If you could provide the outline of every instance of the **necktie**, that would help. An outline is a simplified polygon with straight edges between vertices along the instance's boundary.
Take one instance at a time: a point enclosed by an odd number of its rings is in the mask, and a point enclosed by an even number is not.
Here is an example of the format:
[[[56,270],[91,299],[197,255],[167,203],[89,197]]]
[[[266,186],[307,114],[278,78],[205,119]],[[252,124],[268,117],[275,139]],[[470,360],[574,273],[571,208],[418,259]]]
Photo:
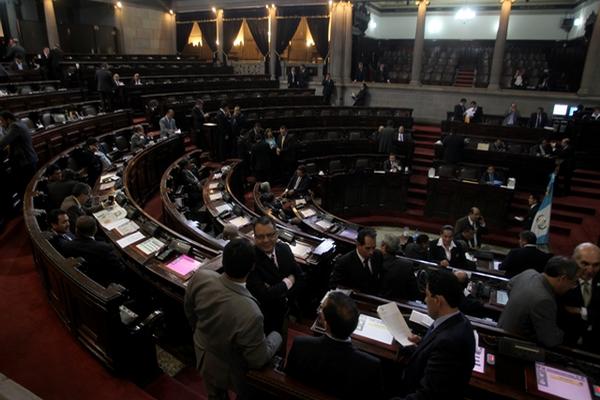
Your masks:
[[[434,324],[432,323],[427,330],[425,334],[422,339],[422,341],[424,340],[433,332],[434,328]]]
[[[540,127],[541,123],[541,116],[542,115],[538,114],[536,124],[536,128]]]
[[[270,257],[274,265],[278,268],[278,266],[276,256],[274,252],[273,252]]]
[[[588,307],[591,300],[592,295],[591,290],[591,286],[589,281],[585,281],[582,285],[582,296],[585,308],[586,307]]]
[[[365,268],[369,271],[370,274],[372,274],[372,270],[369,263],[369,259],[368,258],[364,260],[364,264]]]

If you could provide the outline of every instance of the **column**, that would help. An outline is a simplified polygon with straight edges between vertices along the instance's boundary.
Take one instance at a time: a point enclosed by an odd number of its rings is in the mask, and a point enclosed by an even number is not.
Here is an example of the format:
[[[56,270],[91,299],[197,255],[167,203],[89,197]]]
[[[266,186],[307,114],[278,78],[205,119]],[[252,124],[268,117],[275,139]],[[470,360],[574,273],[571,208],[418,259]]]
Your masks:
[[[271,79],[273,80],[277,79],[276,73],[277,71],[277,54],[276,50],[277,34],[277,14],[276,7],[268,7],[268,24],[269,56],[269,70]]]
[[[15,6],[15,0],[9,0],[6,2],[8,25],[10,26],[4,28],[5,32],[4,33],[7,38],[8,36],[6,31],[10,31],[10,36],[13,38],[21,39],[20,31]]]
[[[591,39],[588,46],[586,57],[579,90],[576,94],[583,96],[596,96],[600,95],[600,57],[598,56],[600,53],[600,19],[597,15]],[[597,13],[600,12],[598,9]]]
[[[417,22],[413,52],[413,56],[410,85],[420,85],[421,83],[420,79],[421,75],[425,30],[426,10],[429,0],[421,0],[417,2],[418,9],[417,18]]]
[[[45,19],[47,34],[48,44],[51,49],[55,46],[60,46],[59,40],[59,36],[56,21],[55,13],[53,5],[53,0],[43,0],[44,6]]]
[[[217,48],[217,60],[223,64],[225,63],[225,56],[223,48],[224,35],[223,34],[223,9],[218,9],[217,12],[216,26]]]
[[[493,55],[488,89],[499,89],[503,66],[504,55],[508,29],[509,17],[511,10],[513,0],[502,0],[501,11]]]
[[[329,71],[337,85],[342,82],[346,76],[350,78],[351,65],[352,39],[351,22],[352,14],[352,7],[350,3],[340,1],[332,4],[330,15],[331,26],[330,45],[329,58],[330,56]],[[350,26],[348,26],[348,18],[350,18]]]

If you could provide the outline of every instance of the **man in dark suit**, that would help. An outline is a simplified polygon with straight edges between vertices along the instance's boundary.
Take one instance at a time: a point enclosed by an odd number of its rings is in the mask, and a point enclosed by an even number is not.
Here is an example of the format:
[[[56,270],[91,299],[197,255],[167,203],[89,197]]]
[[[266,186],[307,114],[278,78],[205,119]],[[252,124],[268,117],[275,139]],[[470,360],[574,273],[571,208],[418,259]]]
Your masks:
[[[473,240],[475,247],[481,247],[482,241],[482,235],[487,234],[487,226],[484,218],[480,210],[476,207],[472,207],[469,211],[468,215],[457,220],[455,224],[454,232],[458,233],[462,233],[467,226],[471,227],[474,231],[474,236]]]
[[[63,57],[63,52],[56,43],[50,51],[48,63],[49,63],[49,79],[63,80],[63,72],[61,64]]]
[[[405,256],[409,258],[420,260],[427,260],[428,258],[429,237],[425,234],[419,234],[414,242],[406,245],[404,252]]]
[[[64,243],[64,252],[67,257],[82,257],[86,260],[85,269],[85,273],[101,285],[106,286],[113,282],[120,283],[124,283],[124,266],[112,244],[95,240],[97,229],[95,218],[85,215],[80,217],[76,221],[76,237],[74,240]]]
[[[462,160],[465,144],[465,140],[463,136],[457,133],[450,132],[442,141],[444,149],[444,162],[448,164],[454,164],[458,163]]]
[[[361,86],[361,88],[356,94],[352,93],[352,97],[354,101],[353,106],[365,106],[367,101],[368,94],[368,90],[367,85],[363,82]]]
[[[168,109],[164,117],[159,120],[160,134],[160,138],[167,138],[172,135],[177,131],[176,121],[174,117],[175,113],[173,109]]]
[[[331,77],[332,76],[328,73],[327,73],[324,80],[322,82],[323,90],[322,95],[323,93],[323,103],[326,105],[331,105],[331,96],[333,95],[334,87],[335,89],[335,84]]]
[[[89,185],[79,182],[73,186],[72,194],[64,199],[61,204],[60,209],[67,212],[70,221],[74,221],[71,225],[71,230],[75,233],[75,222],[79,217],[87,214],[90,210],[85,208],[85,205],[90,198],[91,194],[91,189]]]
[[[468,121],[474,123],[481,123],[483,118],[483,111],[482,107],[478,106],[476,102],[472,101],[469,108],[465,111],[465,116],[468,117]],[[466,118],[465,121],[467,120]]]
[[[356,249],[338,258],[335,262],[329,283],[330,288],[335,288],[341,286],[355,289],[370,294],[374,294],[378,293],[380,285],[380,277],[383,260],[382,254],[376,250],[376,232],[371,228],[363,228],[358,233],[356,245]]]
[[[295,261],[293,253],[288,245],[277,241],[277,231],[274,222],[266,216],[258,219],[254,224],[255,256],[255,269],[248,275],[247,288],[259,302],[262,311],[265,317],[265,332],[276,331],[285,333],[284,322],[291,307],[297,306],[297,301],[304,284],[304,274]]]
[[[447,399],[454,400],[463,399],[469,382],[474,364],[475,340],[472,327],[469,321],[458,309],[461,292],[461,287],[456,276],[449,271],[439,270],[433,270],[428,273],[425,302],[427,303],[428,315],[435,320],[424,337],[412,336],[410,340],[418,344],[411,353],[401,381],[403,400],[430,399]]]
[[[532,232],[527,230],[521,232],[519,235],[519,248],[511,249],[504,260],[499,266],[499,269],[505,271],[506,276],[511,278],[528,269],[533,269],[541,273],[544,269],[547,262],[552,256],[552,254],[546,253],[537,248],[537,236]]]
[[[396,154],[392,153],[390,153],[387,159],[384,161],[383,166],[384,171],[389,172],[395,173],[397,172],[401,172],[402,168],[400,163],[396,156]]]
[[[467,100],[465,98],[461,98],[459,102],[459,103],[454,106],[453,119],[455,121],[463,122],[464,120],[464,115],[466,111],[466,104]]]
[[[412,167],[412,160],[414,152],[415,143],[411,132],[405,130],[404,126],[400,125],[398,129],[396,138],[395,147],[397,148],[396,152],[404,156],[404,169],[407,174]]]
[[[469,290],[470,279],[468,273],[464,271],[457,270],[453,272],[460,284],[462,290],[458,307],[460,311],[466,315],[472,316],[480,318],[491,317],[489,313],[481,301],[476,298]]]
[[[380,295],[386,298],[402,300],[416,300],[419,296],[417,281],[412,268],[412,262],[404,258],[399,258],[395,255],[401,253],[399,237],[389,234],[384,236],[380,246],[381,251],[383,258]]]
[[[292,67],[289,74],[288,75],[288,88],[299,88],[300,86],[300,78],[298,73],[296,69],[296,67]]]
[[[77,183],[76,180],[64,177],[61,168],[54,164],[47,167],[46,173],[48,180],[47,186],[48,204],[49,208],[59,208],[63,200],[72,193],[74,187]]]
[[[557,324],[557,314],[558,308],[556,298],[563,295],[578,285],[578,265],[571,259],[560,256],[555,256],[548,261],[542,274],[532,269],[527,270],[512,278],[509,283],[509,299],[498,321],[498,327],[507,331],[537,342],[548,347],[553,347],[563,343],[564,333]]]
[[[571,182],[574,170],[575,170],[576,164],[574,148],[570,143],[570,138],[562,138],[561,144],[557,157],[560,163],[559,173],[563,178],[563,184],[561,190],[559,190],[559,194],[564,195],[569,195],[571,191]]]
[[[251,148],[251,155],[250,159],[251,163],[251,167],[254,175],[258,181],[269,181],[271,178],[273,152],[268,144],[264,139],[261,133],[255,136],[255,142]]]
[[[357,326],[359,318],[359,312],[353,300],[341,292],[331,292],[327,297],[321,307],[319,314],[320,321],[325,326],[326,334],[320,337],[306,336],[297,336],[294,340],[289,354],[287,358],[286,373],[291,377],[341,399],[379,399],[383,397],[382,389],[383,385],[380,360],[357,349],[353,346],[350,337]]]
[[[600,310],[600,274],[600,248],[592,243],[581,243],[574,249],[573,257],[581,270],[576,287],[568,291],[559,301],[561,308],[559,312],[559,325],[565,330],[565,345],[583,345],[587,350],[596,351],[600,348],[597,335],[599,325],[598,321]]]
[[[544,128],[548,123],[548,118],[547,113],[545,113],[543,108],[539,106],[536,113],[532,113],[529,120],[529,127],[532,128]]]
[[[357,69],[355,75],[354,82],[365,82],[367,77],[366,71],[362,62],[358,62]]]
[[[298,87],[301,88],[308,88],[309,84],[310,77],[309,73],[304,65],[301,65],[298,74]]]
[[[72,241],[76,238],[70,231],[70,223],[68,214],[64,211],[59,209],[53,209],[48,214],[48,222],[51,228],[51,236],[49,240],[53,247],[62,254],[64,250],[65,243]]]
[[[455,229],[454,241],[459,244],[467,251],[474,249],[476,249],[475,240],[475,232],[474,228],[470,225],[463,226],[461,231],[458,231]]]
[[[282,195],[284,197],[294,198],[295,197],[301,197],[306,195],[311,186],[310,177],[306,176],[306,168],[304,165],[300,165],[296,170],[296,173],[292,177],[289,182],[285,190]]]
[[[281,168],[281,172],[285,177],[285,179],[293,173],[296,163],[296,141],[294,135],[289,134],[286,126],[282,125],[279,130],[279,135],[276,140],[276,153],[279,158]]]
[[[226,144],[230,142],[230,138],[232,134],[231,116],[228,105],[223,102],[215,117],[217,125],[217,129],[213,130],[213,134],[211,138],[211,153],[217,161],[223,161],[230,150],[225,148]]]
[[[454,242],[453,238],[454,234],[454,228],[450,225],[444,225],[441,230],[439,239],[430,241],[429,246],[429,261],[437,263],[442,267],[447,267],[451,266],[456,268],[469,269],[474,269],[474,265],[467,260],[465,254],[465,249],[458,243]]]
[[[96,79],[97,89],[100,95],[102,103],[103,111],[106,112],[112,111],[113,93],[115,89],[114,82],[112,75],[106,63],[103,63],[100,69],[96,70],[95,79]]]
[[[524,230],[530,230],[532,226],[535,217],[538,211],[540,206],[540,202],[539,195],[532,193],[528,196],[528,209],[526,217],[515,217],[515,219],[522,222],[522,226]]]
[[[206,137],[204,137],[203,126],[206,121],[208,114],[204,112],[203,107],[204,103],[202,99],[196,99],[195,104],[191,111],[192,133],[194,140],[196,146],[201,149],[208,149]]]
[[[276,332],[269,332],[265,338],[263,317],[256,300],[245,286],[249,274],[254,265],[254,250],[251,244],[243,239],[234,239],[224,247],[222,261],[224,273],[220,275],[216,272],[201,268],[197,270],[189,281],[184,298],[184,312],[194,332],[193,338],[196,357],[196,367],[200,370],[209,400],[228,399],[228,389],[233,391],[241,398],[247,398],[245,376],[248,369],[258,369],[263,367],[272,359],[282,342],[281,336]]]
[[[393,127],[393,122],[390,120],[388,120],[385,127],[382,131],[377,133],[378,152],[380,153],[389,154],[395,152],[396,137],[396,133]]]
[[[495,185],[499,182],[503,183],[504,179],[499,173],[497,173],[494,166],[491,165],[486,168],[486,170],[482,175],[480,179],[480,183],[482,184]]]
[[[16,38],[10,38],[8,41],[8,47],[6,53],[5,59],[8,61],[12,61],[15,56],[20,56],[24,59],[26,55],[26,50],[19,44],[19,40]]]

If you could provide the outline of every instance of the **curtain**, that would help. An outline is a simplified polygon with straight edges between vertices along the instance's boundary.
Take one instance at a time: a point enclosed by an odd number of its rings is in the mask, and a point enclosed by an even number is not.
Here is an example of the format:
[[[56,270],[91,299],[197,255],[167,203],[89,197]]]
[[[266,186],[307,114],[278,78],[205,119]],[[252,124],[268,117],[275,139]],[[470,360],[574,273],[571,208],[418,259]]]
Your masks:
[[[189,23],[180,23],[176,24],[176,32],[177,48],[177,52],[181,53],[184,49],[186,45],[194,23]]]
[[[214,21],[199,22],[199,25],[202,32],[203,39],[205,44],[208,44],[209,48],[214,52],[218,51],[217,50],[217,46],[216,41],[217,40],[216,33],[216,20],[212,20]]]
[[[326,58],[329,50],[328,32],[329,26],[329,18],[314,18],[308,17],[307,22],[318,52],[320,56],[324,59]]]
[[[223,21],[223,39],[224,41],[223,46],[223,50],[225,54],[229,54],[235,40],[240,30],[243,20],[234,20],[232,21]]]
[[[297,30],[301,18],[282,18],[277,20],[277,35],[276,52],[279,54],[283,53],[288,46],[290,42]]]
[[[268,34],[268,19],[247,19],[246,22],[259,50],[263,56],[267,56],[269,51]]]

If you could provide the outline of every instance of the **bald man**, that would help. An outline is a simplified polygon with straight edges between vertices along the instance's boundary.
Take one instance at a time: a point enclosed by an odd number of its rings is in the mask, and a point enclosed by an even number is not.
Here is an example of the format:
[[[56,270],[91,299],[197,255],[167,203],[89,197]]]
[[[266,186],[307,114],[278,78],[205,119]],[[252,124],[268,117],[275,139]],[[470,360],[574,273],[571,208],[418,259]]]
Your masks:
[[[593,339],[600,331],[600,276],[600,248],[592,243],[587,242],[578,245],[574,250],[573,257],[580,269],[578,283],[576,287],[566,293],[561,300],[562,312],[560,323],[565,331],[565,343],[572,345],[583,345],[586,349],[598,351],[600,347],[598,338]]]

